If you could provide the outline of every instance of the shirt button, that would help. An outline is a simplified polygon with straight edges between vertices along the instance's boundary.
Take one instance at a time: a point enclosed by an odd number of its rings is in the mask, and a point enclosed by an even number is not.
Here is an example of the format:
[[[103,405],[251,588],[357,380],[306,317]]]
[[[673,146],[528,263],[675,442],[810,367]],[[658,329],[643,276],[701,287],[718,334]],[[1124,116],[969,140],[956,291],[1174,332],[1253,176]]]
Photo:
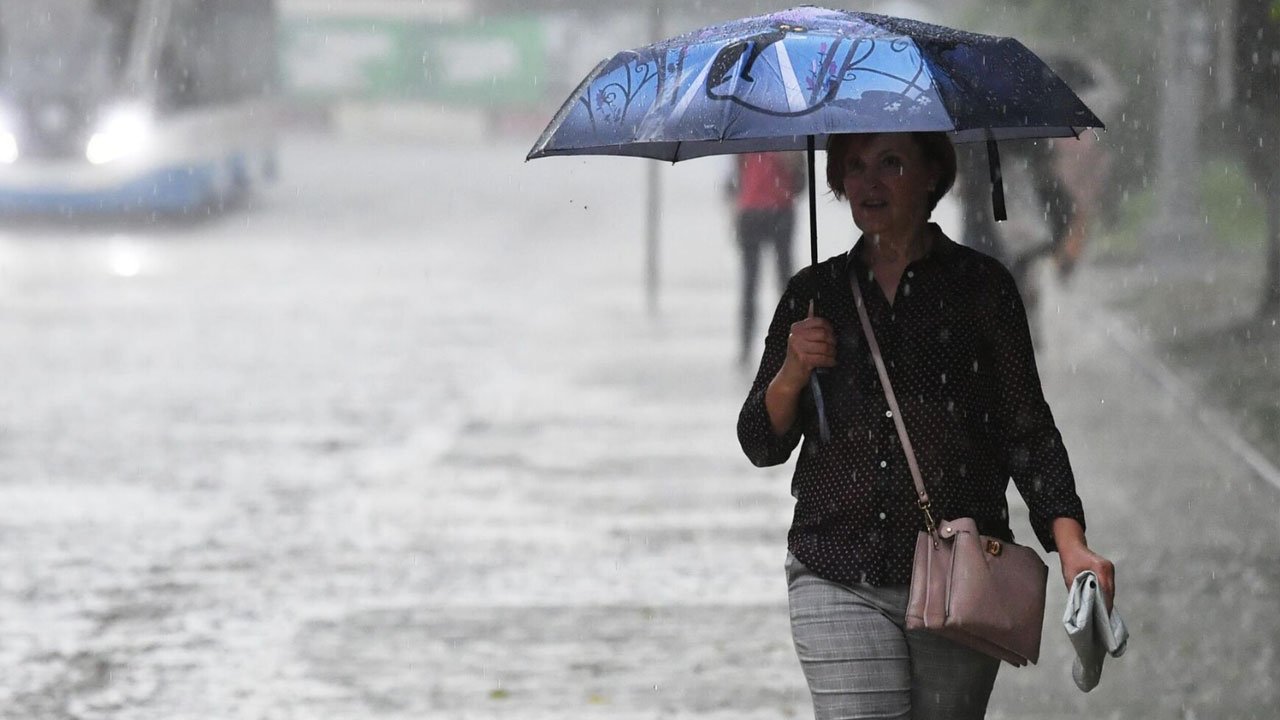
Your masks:
[[[884,520],[887,518],[886,513],[882,512],[879,513],[879,518],[880,520]]]
[[[885,416],[888,418],[892,418],[893,414],[891,410],[890,411],[886,411]]]
[[[883,460],[881,461],[880,462],[880,467],[882,468],[886,468],[887,466],[887,462]]]
[[[908,271],[907,273],[907,277],[910,278],[914,278],[914,271]]]

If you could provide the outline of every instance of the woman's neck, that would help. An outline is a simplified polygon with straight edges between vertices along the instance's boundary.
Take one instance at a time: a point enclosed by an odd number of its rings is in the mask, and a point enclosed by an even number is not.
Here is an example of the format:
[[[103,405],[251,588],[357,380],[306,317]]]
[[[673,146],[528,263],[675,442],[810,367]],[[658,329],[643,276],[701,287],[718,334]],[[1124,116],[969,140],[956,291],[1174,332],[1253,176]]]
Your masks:
[[[932,244],[932,234],[929,223],[925,222],[910,232],[896,236],[883,233],[869,235],[864,246],[864,261],[871,266],[884,264],[903,266],[921,258],[927,254]]]

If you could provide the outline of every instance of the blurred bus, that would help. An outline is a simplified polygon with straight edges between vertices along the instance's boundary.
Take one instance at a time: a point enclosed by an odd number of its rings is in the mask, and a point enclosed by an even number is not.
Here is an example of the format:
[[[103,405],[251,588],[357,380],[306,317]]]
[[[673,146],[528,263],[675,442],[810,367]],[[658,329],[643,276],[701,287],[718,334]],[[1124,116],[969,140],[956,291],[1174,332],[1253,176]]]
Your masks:
[[[64,215],[107,212],[183,213],[226,206],[275,174],[277,19],[273,0],[0,0],[0,214],[38,212]]]

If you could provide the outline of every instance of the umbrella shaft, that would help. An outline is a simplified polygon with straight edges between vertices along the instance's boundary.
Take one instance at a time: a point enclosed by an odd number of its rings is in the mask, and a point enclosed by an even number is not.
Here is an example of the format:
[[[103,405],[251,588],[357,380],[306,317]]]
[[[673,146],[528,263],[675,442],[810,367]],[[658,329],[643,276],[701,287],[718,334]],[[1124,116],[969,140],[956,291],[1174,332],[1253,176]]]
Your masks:
[[[815,171],[815,138],[812,134],[807,139],[807,165],[809,197],[809,216],[811,264],[816,265],[818,261],[817,236],[816,190]]]

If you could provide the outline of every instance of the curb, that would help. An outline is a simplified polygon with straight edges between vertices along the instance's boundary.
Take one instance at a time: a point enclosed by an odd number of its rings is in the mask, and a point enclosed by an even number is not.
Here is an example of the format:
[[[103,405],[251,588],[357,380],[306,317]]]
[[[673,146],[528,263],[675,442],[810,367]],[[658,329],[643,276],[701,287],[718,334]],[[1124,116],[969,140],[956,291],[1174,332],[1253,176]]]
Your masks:
[[[1092,304],[1105,336],[1128,355],[1139,369],[1167,392],[1177,404],[1185,408],[1210,435],[1247,464],[1257,476],[1280,492],[1280,468],[1239,433],[1232,422],[1220,412],[1210,407],[1190,385],[1151,352],[1150,343],[1140,338],[1119,315],[1097,304]]]

